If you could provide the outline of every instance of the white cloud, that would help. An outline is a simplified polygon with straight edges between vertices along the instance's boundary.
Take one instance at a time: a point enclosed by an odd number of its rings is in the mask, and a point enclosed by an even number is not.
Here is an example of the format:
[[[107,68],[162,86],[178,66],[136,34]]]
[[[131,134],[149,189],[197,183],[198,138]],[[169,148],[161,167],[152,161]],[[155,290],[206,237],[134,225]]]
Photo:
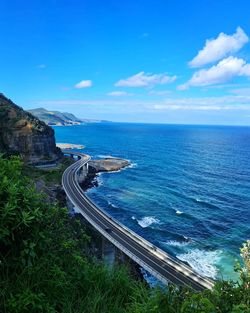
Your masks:
[[[215,62],[229,55],[229,54],[237,52],[239,50],[248,42],[249,38],[239,26],[236,31],[233,35],[228,35],[224,33],[220,33],[216,39],[211,39],[206,41],[205,45],[202,50],[200,50],[195,58],[189,62],[189,67],[201,67],[210,63]]]
[[[108,96],[120,97],[123,96],[134,96],[132,95],[134,94],[123,91],[115,91],[107,93]]]
[[[50,110],[64,107],[64,110],[69,110],[69,106],[74,106],[79,109],[79,106],[85,106],[101,108],[102,107],[107,110],[112,109],[117,109],[122,110],[124,107],[131,108],[131,112],[140,110],[144,112],[167,111],[171,111],[175,110],[182,111],[184,110],[189,111],[237,111],[235,110],[244,111],[250,111],[250,95],[243,96],[233,95],[228,96],[212,97],[198,97],[168,98],[156,101],[148,101],[135,99],[133,98],[128,100],[114,99],[86,100],[88,99],[80,100],[69,99],[65,100],[49,100],[37,101],[34,105],[49,107]]]
[[[169,76],[165,74],[156,74],[146,73],[142,71],[126,79],[122,79],[115,83],[115,86],[124,87],[151,87],[157,84],[167,84],[172,82],[176,80],[177,76]]]
[[[178,90],[183,90],[187,89],[192,86],[206,86],[223,83],[228,81],[234,77],[239,76],[250,76],[250,64],[246,64],[246,61],[242,59],[230,56],[231,57],[226,58],[222,60],[217,64],[208,69],[202,69],[194,73],[190,80],[186,83],[177,87]]]
[[[237,89],[234,89],[229,92],[236,94],[240,96],[249,96],[250,98],[250,88],[241,88]]]
[[[78,89],[90,87],[92,86],[92,81],[90,80],[83,80],[81,81],[74,86],[74,88]]]

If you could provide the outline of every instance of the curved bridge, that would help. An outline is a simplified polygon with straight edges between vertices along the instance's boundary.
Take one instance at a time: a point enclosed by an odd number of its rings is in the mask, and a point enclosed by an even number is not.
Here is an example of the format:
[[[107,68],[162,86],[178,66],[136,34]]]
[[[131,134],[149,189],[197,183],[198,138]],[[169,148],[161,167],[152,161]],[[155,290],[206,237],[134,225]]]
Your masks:
[[[94,227],[105,237],[117,247],[137,263],[158,279],[165,284],[169,282],[179,285],[187,285],[198,291],[205,289],[212,289],[214,284],[212,280],[203,277],[196,273],[188,266],[174,258],[162,250],[156,247],[149,242],[132,231],[114,219],[94,204],[83,192],[78,182],[78,172],[86,165],[90,159],[90,156],[79,153],[74,153],[70,151],[65,151],[63,153],[77,156],[78,160],[66,169],[62,177],[62,184],[67,196],[73,204],[90,224]]]

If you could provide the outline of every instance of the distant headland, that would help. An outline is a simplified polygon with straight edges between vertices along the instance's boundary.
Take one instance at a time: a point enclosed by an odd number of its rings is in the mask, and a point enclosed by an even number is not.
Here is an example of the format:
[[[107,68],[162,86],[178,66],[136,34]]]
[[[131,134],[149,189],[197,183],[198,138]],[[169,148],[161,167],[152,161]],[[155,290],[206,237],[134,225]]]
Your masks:
[[[46,123],[47,125],[52,126],[68,126],[85,124],[90,123],[95,123],[108,122],[104,120],[90,119],[85,119],[79,118],[72,114],[73,113],[54,111],[50,111],[43,108],[34,108],[36,109],[31,109],[27,111],[36,117],[40,120]]]

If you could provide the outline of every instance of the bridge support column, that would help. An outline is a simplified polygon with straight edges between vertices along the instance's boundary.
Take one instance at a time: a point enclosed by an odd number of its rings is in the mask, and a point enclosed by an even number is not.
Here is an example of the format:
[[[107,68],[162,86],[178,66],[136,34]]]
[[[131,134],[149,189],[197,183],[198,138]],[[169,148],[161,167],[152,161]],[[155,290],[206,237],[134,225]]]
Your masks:
[[[102,235],[102,259],[106,265],[111,268],[114,266],[115,262],[115,254],[116,256],[115,246],[111,243],[104,237]]]

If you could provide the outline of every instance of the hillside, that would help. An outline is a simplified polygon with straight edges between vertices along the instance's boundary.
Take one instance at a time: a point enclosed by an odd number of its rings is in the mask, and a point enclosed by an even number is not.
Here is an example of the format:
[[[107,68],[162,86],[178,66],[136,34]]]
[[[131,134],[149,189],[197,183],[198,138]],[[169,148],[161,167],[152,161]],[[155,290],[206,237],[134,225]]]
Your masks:
[[[0,94],[0,152],[10,154],[20,154],[26,163],[45,163],[57,160],[62,156],[60,149],[57,148],[55,143],[54,130],[43,122],[31,114],[15,104],[9,99],[2,94]]]
[[[49,125],[67,126],[74,125],[78,125],[84,123],[89,123],[100,122],[102,121],[96,120],[86,119],[82,119],[78,118],[72,114],[67,112],[51,111],[49,111],[43,108],[35,108],[37,109],[32,109],[27,111],[29,112],[44,122]]]

